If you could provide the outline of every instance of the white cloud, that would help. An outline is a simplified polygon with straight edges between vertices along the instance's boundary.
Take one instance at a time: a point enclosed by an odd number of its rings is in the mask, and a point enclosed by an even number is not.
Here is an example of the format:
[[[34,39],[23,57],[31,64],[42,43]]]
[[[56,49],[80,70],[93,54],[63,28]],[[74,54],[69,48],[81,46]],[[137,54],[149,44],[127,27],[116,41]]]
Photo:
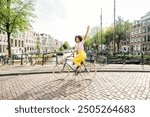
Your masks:
[[[114,22],[113,21],[113,4],[114,0],[38,0],[37,7],[37,14],[38,18],[37,20],[33,25],[33,26],[36,31],[48,33],[52,35],[54,37],[58,39],[63,41],[68,40],[73,46],[74,42],[74,37],[77,33],[83,35],[86,29],[87,24],[88,25],[94,26],[96,25],[100,25],[100,9],[103,8],[103,26],[105,26],[109,25]],[[150,10],[149,6],[150,2],[149,0],[116,0],[116,4],[117,16],[121,16],[125,19],[133,20],[139,18],[143,15]]]

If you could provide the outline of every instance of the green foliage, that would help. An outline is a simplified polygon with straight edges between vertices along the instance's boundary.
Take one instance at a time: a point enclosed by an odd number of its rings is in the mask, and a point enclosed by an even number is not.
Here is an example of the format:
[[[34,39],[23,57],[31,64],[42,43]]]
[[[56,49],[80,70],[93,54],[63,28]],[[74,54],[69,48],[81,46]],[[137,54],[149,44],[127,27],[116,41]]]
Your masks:
[[[111,25],[110,27],[106,28],[105,34],[104,37],[105,38],[104,43],[105,45],[109,45],[112,40],[113,42],[114,29]]]
[[[63,45],[63,47],[65,50],[70,49],[70,46],[68,42],[66,40]]]
[[[35,9],[34,10],[35,6],[35,1],[37,0],[0,0],[0,30],[5,31],[3,32],[7,32],[9,55],[11,55],[11,51],[10,38],[12,33],[16,33],[22,31],[23,31],[29,28],[30,24],[30,22],[33,22],[33,19],[36,17],[34,13]]]
[[[37,41],[36,46],[36,50],[40,50],[41,46],[41,45],[39,41]]]
[[[128,20],[126,22],[123,18],[119,17],[118,18],[116,22],[116,27],[115,28],[116,34],[116,38],[115,42],[117,43],[117,50],[121,49],[119,47],[119,45],[121,40],[124,40],[124,42],[127,38],[130,32],[131,31],[129,31],[132,26],[132,22],[131,24]]]
[[[116,35],[116,39],[115,42],[117,45],[117,52],[119,49],[119,45],[122,39],[123,40],[125,41],[128,37],[128,36],[130,33],[130,28],[132,27],[132,23],[131,23],[127,20],[126,22],[123,18],[119,17],[118,18],[116,22],[116,26],[114,31],[114,26],[112,25],[108,27],[104,30],[102,32],[102,43],[101,40],[101,30],[100,32],[98,27],[96,27],[92,28],[91,32],[89,33],[90,35],[90,39],[85,42],[85,46],[92,46],[94,44],[98,45],[103,44],[107,45],[108,47],[109,45],[113,40],[115,34]]]
[[[64,49],[62,45],[59,49],[59,51],[62,51],[60,52],[64,51]]]
[[[35,0],[24,0],[26,1],[22,0],[1,0],[0,3],[0,29],[3,29],[5,31],[9,31],[9,33],[21,31],[23,31],[29,27],[30,26],[30,22],[33,22],[33,20],[35,17],[34,13],[35,9],[34,11],[35,4]],[[9,29],[7,29],[6,25],[9,25]]]

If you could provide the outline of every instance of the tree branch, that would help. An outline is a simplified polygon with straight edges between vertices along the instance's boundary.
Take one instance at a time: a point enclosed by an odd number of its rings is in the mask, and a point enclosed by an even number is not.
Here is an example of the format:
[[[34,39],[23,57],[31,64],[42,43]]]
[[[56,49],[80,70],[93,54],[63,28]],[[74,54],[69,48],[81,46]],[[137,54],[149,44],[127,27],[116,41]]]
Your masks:
[[[1,30],[5,31],[7,30],[1,27],[0,28]]]
[[[15,22],[18,17],[22,12],[22,11],[26,6],[30,4],[30,1],[24,5],[19,11],[18,13],[14,18],[13,22],[12,23],[12,27],[10,32],[12,33],[13,31],[14,25],[15,27]]]

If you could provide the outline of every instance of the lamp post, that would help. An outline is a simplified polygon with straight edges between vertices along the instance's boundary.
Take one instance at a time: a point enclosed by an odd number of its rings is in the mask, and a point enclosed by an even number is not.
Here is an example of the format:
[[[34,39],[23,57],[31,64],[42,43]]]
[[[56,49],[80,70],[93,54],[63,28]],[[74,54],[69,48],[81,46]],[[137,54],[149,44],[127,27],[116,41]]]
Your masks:
[[[116,0],[114,0],[114,29],[113,42],[113,46],[114,46],[113,50],[114,52],[112,53],[115,53],[116,49],[115,48],[116,34],[116,27],[115,29],[116,25],[116,20],[115,22],[116,18]]]
[[[101,28],[101,53],[103,56],[102,47],[102,40],[103,42],[102,35],[102,7],[101,9],[101,13],[100,20],[101,24],[100,22],[101,26],[100,25]]]

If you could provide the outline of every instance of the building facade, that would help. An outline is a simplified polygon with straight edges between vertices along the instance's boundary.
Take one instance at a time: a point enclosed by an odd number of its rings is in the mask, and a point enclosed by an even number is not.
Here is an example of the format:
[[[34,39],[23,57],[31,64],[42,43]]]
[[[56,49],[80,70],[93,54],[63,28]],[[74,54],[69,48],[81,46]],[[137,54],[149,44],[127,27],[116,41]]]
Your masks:
[[[47,52],[51,52],[55,50],[56,50],[61,47],[62,43],[62,42],[58,40],[53,38],[51,35],[47,34],[42,34],[34,32],[32,27],[30,27],[29,30],[26,31],[22,33],[13,34],[11,37],[11,49],[12,53],[20,53],[24,52],[26,53],[38,51],[38,50],[42,52],[42,51]],[[0,55],[4,55],[6,54],[7,44],[8,46],[7,40],[7,36],[6,32],[4,32],[0,31]]]
[[[6,53],[7,43],[7,36],[6,32],[0,31],[0,55],[4,53]]]
[[[139,53],[143,51],[144,52],[150,51],[150,12],[147,13],[147,14],[140,18],[142,19],[134,21],[133,27],[131,29],[130,35],[130,39],[129,43],[130,51],[134,53]]]
[[[147,13],[147,14],[142,17],[141,16],[142,23],[141,24],[143,32],[142,46],[142,51],[147,52],[145,51],[150,51],[150,12]]]

